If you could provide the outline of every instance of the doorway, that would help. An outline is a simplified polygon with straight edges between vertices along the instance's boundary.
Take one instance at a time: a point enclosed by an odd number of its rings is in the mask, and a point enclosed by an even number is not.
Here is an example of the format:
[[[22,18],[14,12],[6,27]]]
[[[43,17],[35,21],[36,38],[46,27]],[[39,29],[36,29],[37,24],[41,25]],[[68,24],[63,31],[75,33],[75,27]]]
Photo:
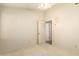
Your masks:
[[[45,24],[46,35],[46,39],[45,42],[52,45],[52,20],[48,21],[46,21]]]

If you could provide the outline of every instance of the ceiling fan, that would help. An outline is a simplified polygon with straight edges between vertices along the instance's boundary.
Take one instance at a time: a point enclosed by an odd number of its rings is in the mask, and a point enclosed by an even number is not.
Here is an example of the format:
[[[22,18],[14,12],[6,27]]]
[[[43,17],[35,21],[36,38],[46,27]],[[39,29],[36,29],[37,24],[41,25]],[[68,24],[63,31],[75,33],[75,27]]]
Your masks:
[[[51,8],[54,4],[55,6],[55,3],[44,3],[40,4],[41,5],[37,8],[44,10]]]

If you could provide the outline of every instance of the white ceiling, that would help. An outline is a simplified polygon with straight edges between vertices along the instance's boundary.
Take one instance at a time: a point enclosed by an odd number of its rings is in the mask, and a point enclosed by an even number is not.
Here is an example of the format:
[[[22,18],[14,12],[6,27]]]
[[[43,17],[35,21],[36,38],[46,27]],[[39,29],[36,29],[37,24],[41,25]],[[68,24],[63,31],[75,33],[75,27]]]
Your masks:
[[[37,7],[39,7],[41,3],[5,3],[0,5],[3,5],[1,6],[11,7],[24,8],[30,9],[39,10],[39,8]],[[53,4],[52,3],[52,5],[53,5]]]

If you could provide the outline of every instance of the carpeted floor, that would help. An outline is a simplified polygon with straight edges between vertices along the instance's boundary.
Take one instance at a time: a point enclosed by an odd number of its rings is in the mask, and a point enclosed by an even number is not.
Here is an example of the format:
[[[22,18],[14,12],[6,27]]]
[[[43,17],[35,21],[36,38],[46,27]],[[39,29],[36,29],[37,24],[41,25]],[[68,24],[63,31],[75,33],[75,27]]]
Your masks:
[[[57,48],[58,47],[54,47],[51,45],[45,44],[43,45],[38,45],[27,48],[21,49],[15,51],[11,51],[6,53],[0,53],[1,56],[79,56],[79,51],[74,51],[76,52],[72,51],[69,51]]]

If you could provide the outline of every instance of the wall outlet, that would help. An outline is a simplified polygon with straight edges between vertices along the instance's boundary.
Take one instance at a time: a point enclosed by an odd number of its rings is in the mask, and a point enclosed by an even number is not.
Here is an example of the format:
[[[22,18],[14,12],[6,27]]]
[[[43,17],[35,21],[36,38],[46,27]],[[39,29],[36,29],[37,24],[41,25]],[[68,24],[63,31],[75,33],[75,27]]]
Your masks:
[[[77,44],[76,46],[75,44],[75,48],[78,48]]]

